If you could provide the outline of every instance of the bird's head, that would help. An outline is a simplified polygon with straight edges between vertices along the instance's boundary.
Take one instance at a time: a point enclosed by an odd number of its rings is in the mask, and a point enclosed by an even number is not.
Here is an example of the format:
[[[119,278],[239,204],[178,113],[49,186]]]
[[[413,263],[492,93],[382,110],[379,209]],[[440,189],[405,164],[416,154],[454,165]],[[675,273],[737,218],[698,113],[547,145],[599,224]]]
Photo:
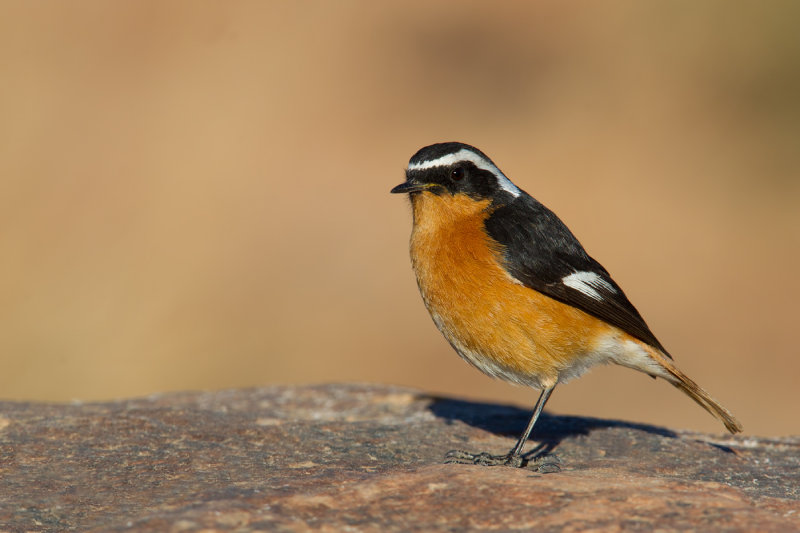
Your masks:
[[[456,142],[450,142],[430,145],[419,150],[410,160],[406,172],[406,181],[392,189],[391,193],[409,193],[413,201],[416,194],[429,193],[436,195],[454,195],[463,194],[477,200],[509,201],[521,194],[520,189],[513,184],[485,154],[473,146]]]

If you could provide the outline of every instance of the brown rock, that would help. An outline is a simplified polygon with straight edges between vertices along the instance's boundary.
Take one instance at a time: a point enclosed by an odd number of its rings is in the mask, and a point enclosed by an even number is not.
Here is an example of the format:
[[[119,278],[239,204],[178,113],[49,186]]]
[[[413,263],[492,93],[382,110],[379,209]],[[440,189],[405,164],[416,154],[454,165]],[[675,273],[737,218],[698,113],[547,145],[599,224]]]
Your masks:
[[[255,531],[341,530],[370,531],[495,530],[534,529],[538,531],[633,530],[800,531],[800,438],[723,437],[670,431],[656,427],[585,418],[543,416],[535,434],[538,453],[554,452],[561,459],[561,470],[550,474],[528,469],[442,464],[444,453],[453,448],[505,452],[527,422],[528,412],[512,407],[429,397],[413,390],[369,385],[327,385],[310,387],[277,387],[209,393],[185,393],[101,404],[64,405],[0,402],[0,531],[185,531],[218,530]]]

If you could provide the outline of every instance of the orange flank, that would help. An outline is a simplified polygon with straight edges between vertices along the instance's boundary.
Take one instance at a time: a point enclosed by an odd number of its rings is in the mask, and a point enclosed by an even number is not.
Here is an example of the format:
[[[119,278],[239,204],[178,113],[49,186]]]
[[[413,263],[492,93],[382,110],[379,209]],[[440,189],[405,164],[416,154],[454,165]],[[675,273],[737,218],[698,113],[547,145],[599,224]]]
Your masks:
[[[610,336],[623,340],[635,339],[620,330],[576,308],[557,301],[517,282],[502,267],[502,248],[486,234],[483,221],[491,214],[490,200],[476,200],[464,194],[438,195],[426,191],[413,196],[414,226],[410,242],[412,263],[423,299],[439,329],[462,357],[487,374],[509,381],[538,388],[546,388],[576,376],[598,361],[590,361],[599,341]]]

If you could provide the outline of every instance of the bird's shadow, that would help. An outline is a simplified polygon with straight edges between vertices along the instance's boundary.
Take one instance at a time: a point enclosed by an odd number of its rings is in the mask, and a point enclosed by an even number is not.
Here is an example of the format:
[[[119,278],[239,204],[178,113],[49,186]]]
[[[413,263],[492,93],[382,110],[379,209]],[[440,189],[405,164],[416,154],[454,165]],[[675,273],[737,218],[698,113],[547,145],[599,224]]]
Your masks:
[[[497,435],[518,437],[525,430],[533,409],[528,410],[508,405],[468,401],[442,397],[433,397],[429,409],[436,416],[444,419],[449,423],[459,421]],[[672,439],[679,438],[678,434],[663,427],[612,420],[573,416],[563,416],[553,415],[543,412],[537,422],[530,440],[540,443],[525,454],[526,461],[550,455],[565,438],[589,435],[594,429],[621,428],[642,431],[649,434]]]

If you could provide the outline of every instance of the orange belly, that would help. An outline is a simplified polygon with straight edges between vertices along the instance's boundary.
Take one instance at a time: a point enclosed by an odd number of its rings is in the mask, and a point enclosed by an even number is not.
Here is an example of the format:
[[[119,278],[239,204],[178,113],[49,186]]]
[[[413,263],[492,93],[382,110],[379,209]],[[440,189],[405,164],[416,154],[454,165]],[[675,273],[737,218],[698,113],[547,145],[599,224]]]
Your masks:
[[[410,247],[412,263],[423,299],[437,326],[450,343],[463,358],[487,374],[516,383],[543,388],[575,376],[596,363],[605,362],[597,347],[603,339],[629,337],[616,328],[571,306],[564,304],[522,285],[511,277],[500,264],[502,249],[484,232],[484,221],[488,214],[488,201],[478,202],[463,195],[435,195],[425,191],[414,198],[414,226]]]

